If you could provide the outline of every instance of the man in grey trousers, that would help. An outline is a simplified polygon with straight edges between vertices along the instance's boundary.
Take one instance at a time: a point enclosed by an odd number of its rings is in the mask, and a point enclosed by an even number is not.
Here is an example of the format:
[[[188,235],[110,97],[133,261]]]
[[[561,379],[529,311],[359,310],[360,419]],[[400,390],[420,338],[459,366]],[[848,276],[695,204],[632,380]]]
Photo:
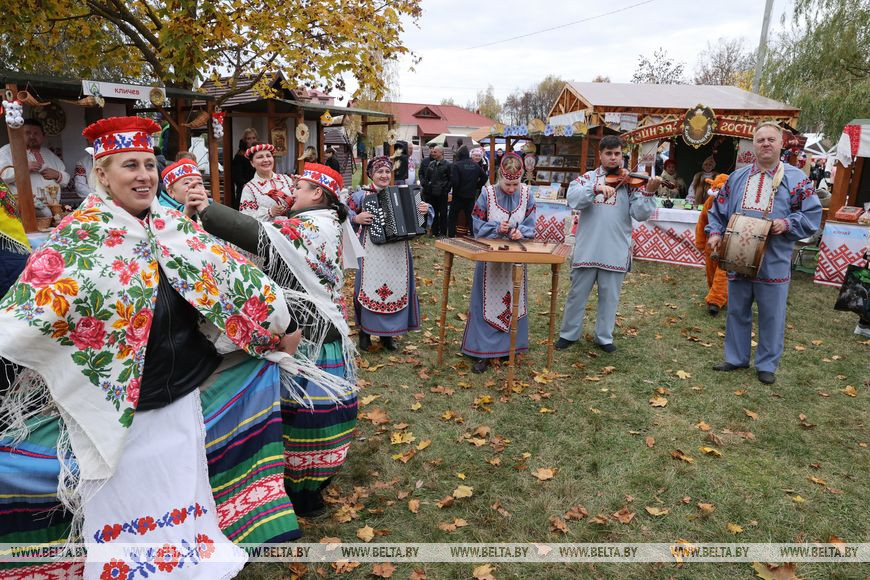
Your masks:
[[[596,346],[608,353],[614,353],[613,334],[622,283],[631,263],[632,219],[645,222],[656,208],[655,193],[660,183],[659,178],[651,178],[644,188],[631,188],[624,184],[613,187],[606,184],[607,176],[619,172],[623,164],[622,146],[618,136],[609,135],[602,138],[599,144],[601,166],[597,169],[586,173],[572,182],[567,191],[567,202],[570,207],[581,211],[573,256],[571,277],[572,283],[565,305],[560,337],[555,344],[556,349],[566,349],[581,337],[586,304],[593,287],[597,282],[599,295],[595,340]]]

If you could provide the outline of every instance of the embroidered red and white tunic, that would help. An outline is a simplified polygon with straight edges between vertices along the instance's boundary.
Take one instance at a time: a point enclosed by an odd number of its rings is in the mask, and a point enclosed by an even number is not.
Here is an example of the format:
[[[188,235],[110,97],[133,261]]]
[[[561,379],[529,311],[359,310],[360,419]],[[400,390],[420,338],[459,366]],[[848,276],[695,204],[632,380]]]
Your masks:
[[[270,178],[264,179],[257,175],[245,185],[242,191],[239,208],[240,212],[265,222],[270,222],[274,220],[270,213],[270,209],[278,204],[275,197],[268,195],[271,191],[276,190],[285,196],[293,197],[293,180],[288,174],[273,174]]]

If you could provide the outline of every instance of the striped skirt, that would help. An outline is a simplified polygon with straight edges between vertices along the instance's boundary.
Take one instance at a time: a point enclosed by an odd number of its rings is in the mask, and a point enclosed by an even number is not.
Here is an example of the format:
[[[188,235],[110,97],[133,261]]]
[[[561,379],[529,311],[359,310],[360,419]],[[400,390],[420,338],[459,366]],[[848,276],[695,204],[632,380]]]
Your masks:
[[[216,502],[221,531],[233,542],[260,543],[290,541],[301,535],[292,504],[283,486],[284,461],[283,456],[279,367],[260,360],[245,357],[242,362],[221,370],[210,378],[201,396],[206,433],[206,450],[210,485]],[[71,519],[56,496],[60,468],[56,447],[59,431],[57,419],[42,419],[35,422],[27,439],[13,448],[0,440],[0,544],[30,545],[61,544],[67,540]],[[81,577],[84,563],[52,562],[22,567],[19,563],[0,563],[0,578]]]
[[[317,493],[328,485],[331,478],[338,472],[345,461],[350,444],[355,432],[357,417],[357,398],[355,392],[345,392],[338,403],[327,395],[320,386],[303,380],[302,386],[314,404],[312,408],[302,406],[285,397],[281,401],[284,428],[285,488],[295,503],[311,493]],[[336,376],[346,376],[340,341],[324,344],[316,364],[320,368]]]
[[[201,398],[206,429],[206,449],[210,482],[218,509],[220,528],[229,539],[237,543],[274,543],[295,540],[301,535],[293,507],[283,485],[283,461],[280,369],[275,365],[245,357],[244,362],[220,371],[215,381],[202,391]]]

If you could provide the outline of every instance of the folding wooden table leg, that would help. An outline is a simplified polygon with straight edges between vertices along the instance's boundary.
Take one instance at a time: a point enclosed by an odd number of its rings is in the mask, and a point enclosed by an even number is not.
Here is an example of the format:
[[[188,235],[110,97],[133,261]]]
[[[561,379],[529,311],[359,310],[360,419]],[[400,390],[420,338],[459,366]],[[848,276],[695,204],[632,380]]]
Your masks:
[[[437,363],[439,367],[443,364],[443,353],[446,334],[446,322],[449,288],[451,277],[451,273],[454,255],[452,253],[445,251],[444,276],[442,292],[442,299],[440,320],[439,329],[439,343],[438,348]]]
[[[515,374],[515,367],[517,334],[519,311],[519,302],[521,285],[523,281],[523,264],[513,264],[513,271],[512,316],[511,318],[510,337],[509,364],[508,375],[508,388],[512,388]]]

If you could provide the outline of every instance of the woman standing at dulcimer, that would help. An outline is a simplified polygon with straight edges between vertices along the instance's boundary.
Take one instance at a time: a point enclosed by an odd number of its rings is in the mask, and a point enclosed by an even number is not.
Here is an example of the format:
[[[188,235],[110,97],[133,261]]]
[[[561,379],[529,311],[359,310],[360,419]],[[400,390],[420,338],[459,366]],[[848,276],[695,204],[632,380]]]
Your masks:
[[[367,352],[371,345],[371,335],[379,336],[384,347],[390,351],[398,349],[393,338],[420,327],[419,301],[416,292],[413,258],[408,240],[378,245],[371,242],[368,229],[375,216],[363,210],[363,201],[366,196],[389,186],[392,173],[392,162],[386,155],[372,158],[367,167],[367,174],[372,180],[372,186],[355,192],[348,201],[350,219],[357,230],[365,251],[365,257],[360,259],[360,267],[357,273],[354,294],[356,320],[359,327],[359,348]],[[429,204],[422,202],[417,206],[421,214],[429,212]]]
[[[248,148],[245,154],[256,171],[255,175],[243,188],[239,206],[239,211],[244,214],[249,215],[260,221],[270,222],[279,216],[285,215],[293,204],[293,179],[288,175],[274,173],[275,164],[273,153],[275,149],[273,145],[266,143],[258,143]]]
[[[464,354],[477,359],[472,372],[481,373],[488,369],[491,358],[509,357],[513,297],[512,264],[480,263],[475,268],[468,318],[461,349]],[[535,200],[528,186],[520,183],[524,171],[523,162],[519,155],[512,152],[505,155],[500,164],[497,184],[484,186],[472,210],[473,231],[474,237],[499,238],[515,241],[534,237],[536,213]],[[528,350],[527,286],[524,266],[524,281],[520,291],[516,352],[524,352]]]

